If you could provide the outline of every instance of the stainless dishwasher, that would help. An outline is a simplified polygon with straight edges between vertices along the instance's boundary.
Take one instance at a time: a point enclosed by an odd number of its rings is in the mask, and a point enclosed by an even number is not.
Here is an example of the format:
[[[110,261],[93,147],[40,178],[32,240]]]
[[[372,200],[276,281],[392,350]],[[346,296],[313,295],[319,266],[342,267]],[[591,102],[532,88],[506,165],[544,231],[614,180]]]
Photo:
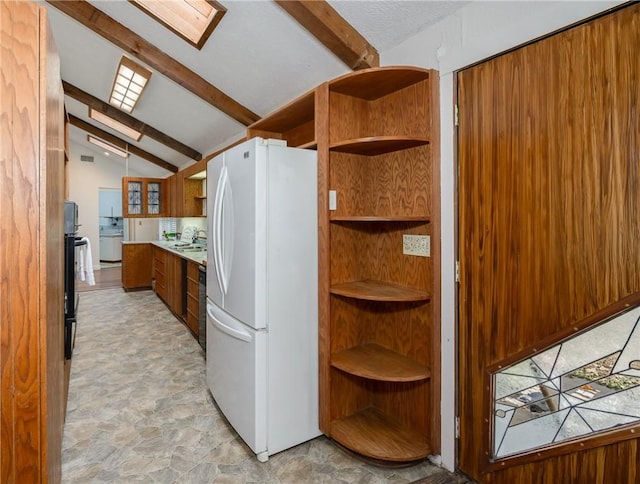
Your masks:
[[[206,357],[206,296],[207,298],[206,289],[206,267],[199,264],[199,295],[198,334],[198,342],[205,351],[205,359]]]

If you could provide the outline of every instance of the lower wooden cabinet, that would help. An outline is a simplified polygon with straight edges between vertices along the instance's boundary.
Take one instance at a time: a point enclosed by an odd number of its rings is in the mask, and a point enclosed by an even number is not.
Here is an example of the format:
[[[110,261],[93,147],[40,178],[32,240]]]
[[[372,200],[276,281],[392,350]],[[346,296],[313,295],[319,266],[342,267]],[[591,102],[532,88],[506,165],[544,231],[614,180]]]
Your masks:
[[[166,303],[168,302],[167,273],[167,260],[168,252],[165,250],[155,246],[153,248],[153,273],[154,289],[157,295]]]
[[[190,330],[196,335],[198,335],[199,327],[199,283],[198,279],[199,275],[199,268],[197,263],[190,261],[187,262],[186,297],[187,301],[186,322]]]
[[[167,298],[165,301],[173,313],[183,320],[185,319],[186,311],[185,283],[186,269],[186,265],[187,261],[181,257],[167,251],[166,254],[167,281]]]
[[[122,245],[122,285],[125,290],[144,289],[152,286],[153,268],[153,246],[149,243],[126,243]]]
[[[155,292],[178,318],[183,321],[197,339],[199,328],[199,263],[188,260],[160,247],[153,246],[153,275]]]

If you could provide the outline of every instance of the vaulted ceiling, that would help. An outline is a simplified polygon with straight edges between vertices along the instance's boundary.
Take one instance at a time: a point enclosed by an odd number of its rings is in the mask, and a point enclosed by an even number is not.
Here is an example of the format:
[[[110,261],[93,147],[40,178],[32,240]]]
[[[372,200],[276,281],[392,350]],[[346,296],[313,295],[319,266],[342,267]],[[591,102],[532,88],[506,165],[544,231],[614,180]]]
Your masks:
[[[355,69],[379,65],[379,53],[400,43],[468,3],[456,1],[229,1],[219,2],[227,10],[200,51],[137,7],[127,1],[50,1],[45,2],[61,59],[61,71],[71,127],[69,136],[87,155],[102,151],[86,141],[88,132],[130,152],[129,166],[142,174],[163,177],[242,138],[248,125],[325,81]],[[128,114],[108,104],[117,66],[123,55],[152,71],[152,75],[133,111]],[[89,106],[143,132],[142,139],[136,141],[88,117]]]

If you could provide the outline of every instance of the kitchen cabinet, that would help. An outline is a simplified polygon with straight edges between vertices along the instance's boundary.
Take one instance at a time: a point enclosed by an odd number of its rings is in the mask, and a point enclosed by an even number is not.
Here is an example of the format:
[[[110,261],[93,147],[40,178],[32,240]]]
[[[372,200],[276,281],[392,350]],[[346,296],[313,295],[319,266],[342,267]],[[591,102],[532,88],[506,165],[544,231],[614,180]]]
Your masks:
[[[166,217],[169,213],[169,206],[167,192],[167,180],[163,179],[123,177],[122,182],[122,208],[124,217]]]
[[[183,216],[190,217],[197,217],[206,215],[206,195],[205,191],[206,183],[206,178],[201,175],[195,175],[184,179],[183,190],[184,201],[183,210]]]
[[[178,182],[178,177],[180,176],[180,172],[174,174],[167,178],[166,188],[166,195],[168,206],[168,217],[177,217],[181,216],[178,209],[178,196],[177,192]]]
[[[167,304],[174,314],[184,321],[186,317],[186,292],[185,294],[186,265],[187,261],[181,257],[167,251],[167,287],[168,295]]]
[[[122,246],[122,285],[125,290],[145,289],[152,287],[153,267],[153,263],[154,259],[153,248],[150,243],[124,243]]]
[[[153,273],[155,292],[165,303],[176,316],[183,321],[186,321],[187,299],[186,288],[187,266],[187,260],[169,251],[154,245],[153,250]]]
[[[123,235],[100,235],[99,241],[100,245],[99,250],[101,262],[120,262],[122,259],[122,245]]]
[[[181,256],[173,251],[152,244],[153,260],[153,284],[156,293],[173,313],[177,317],[187,326],[197,340],[199,332],[199,309],[200,305],[199,288],[199,263],[194,261],[189,255]]]
[[[259,137],[286,140],[287,146],[316,149],[315,105],[317,89],[314,89],[273,113],[265,117],[248,127],[247,138]]]
[[[152,286],[159,297],[167,304],[168,298],[167,273],[167,260],[168,252],[165,250],[156,246],[153,246],[153,277]]]
[[[187,261],[186,295],[187,306],[186,307],[186,323],[188,327],[197,338],[199,330],[199,264],[192,261]]]
[[[318,160],[320,427],[325,434],[352,451],[372,459],[399,463],[417,461],[439,452],[440,405],[439,240],[438,188],[439,184],[438,81],[437,72],[411,67],[386,67],[358,71],[327,82],[248,128],[248,135],[286,139],[288,145],[317,149]]]

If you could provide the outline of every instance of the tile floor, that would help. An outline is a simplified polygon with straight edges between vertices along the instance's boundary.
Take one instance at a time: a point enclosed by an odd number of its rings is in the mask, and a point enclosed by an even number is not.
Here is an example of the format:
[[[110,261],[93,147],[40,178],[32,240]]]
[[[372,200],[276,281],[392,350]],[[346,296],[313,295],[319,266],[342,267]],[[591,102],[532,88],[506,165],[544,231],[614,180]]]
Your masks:
[[[121,288],[82,293],[80,297],[76,341],[72,363],[70,389],[63,445],[62,483],[187,483],[191,484],[263,482],[267,483],[298,483],[313,482],[342,483],[429,482],[430,475],[436,482],[468,482],[426,462],[409,468],[389,469],[366,464],[348,454],[323,436],[271,457],[267,463],[261,464],[217,410],[206,387],[204,353],[187,329],[169,311],[151,291],[125,293]]]

